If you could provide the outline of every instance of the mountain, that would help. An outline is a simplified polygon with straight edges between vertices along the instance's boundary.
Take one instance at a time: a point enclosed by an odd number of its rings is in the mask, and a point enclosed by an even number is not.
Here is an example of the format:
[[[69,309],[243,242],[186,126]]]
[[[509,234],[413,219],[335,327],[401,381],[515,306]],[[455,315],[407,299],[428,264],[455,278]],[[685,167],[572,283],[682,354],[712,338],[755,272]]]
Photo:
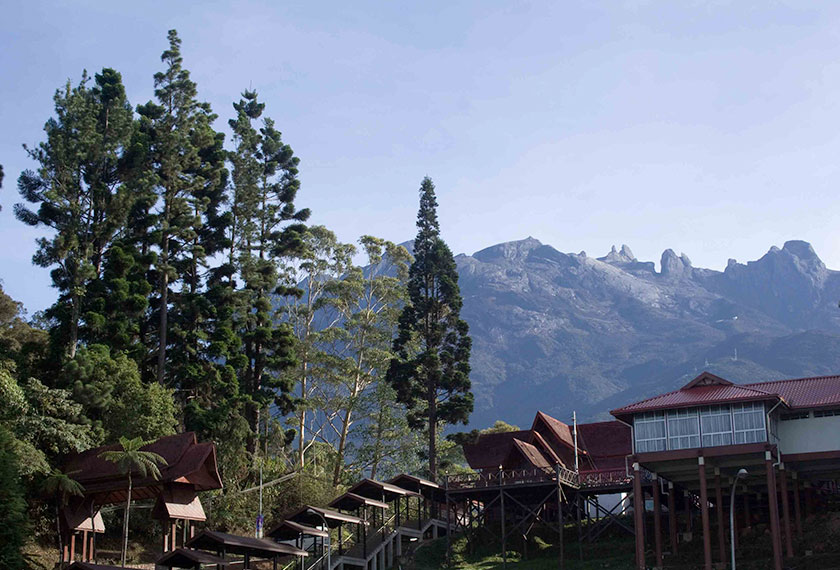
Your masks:
[[[560,419],[570,419],[574,409],[583,420],[607,419],[609,409],[678,387],[704,369],[734,381],[757,381],[840,372],[840,272],[827,269],[808,242],[788,241],[782,248],[772,247],[762,258],[743,264],[731,259],[724,272],[694,267],[687,256],[668,249],[662,255],[658,273],[653,262],[638,260],[626,245],[596,259],[581,253],[563,253],[532,238],[492,246],[472,254],[456,256],[464,304],[462,315],[470,325],[473,339],[472,378],[477,405],[471,420],[472,427],[486,427],[498,418],[519,425],[528,424],[538,408]]]

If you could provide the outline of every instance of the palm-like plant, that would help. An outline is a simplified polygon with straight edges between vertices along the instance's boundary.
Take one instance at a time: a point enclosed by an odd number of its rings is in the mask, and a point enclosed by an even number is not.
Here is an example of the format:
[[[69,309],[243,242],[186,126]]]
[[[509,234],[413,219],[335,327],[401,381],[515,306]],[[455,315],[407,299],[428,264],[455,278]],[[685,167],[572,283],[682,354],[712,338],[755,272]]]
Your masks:
[[[60,510],[67,505],[70,496],[83,496],[84,488],[80,483],[71,477],[76,471],[68,473],[64,473],[59,469],[53,469],[49,475],[45,478],[41,485],[42,490],[45,494],[54,498],[55,511],[60,561],[63,556],[63,542],[60,524]]]
[[[128,479],[128,487],[123,526],[123,542],[121,554],[121,565],[125,567],[128,542],[128,530],[132,489],[132,476],[135,472],[142,477],[150,476],[157,480],[160,476],[159,466],[167,466],[166,460],[158,454],[140,449],[150,443],[139,437],[131,439],[122,436],[119,441],[121,449],[105,451],[99,454],[100,458],[116,464],[121,473],[125,474]]]

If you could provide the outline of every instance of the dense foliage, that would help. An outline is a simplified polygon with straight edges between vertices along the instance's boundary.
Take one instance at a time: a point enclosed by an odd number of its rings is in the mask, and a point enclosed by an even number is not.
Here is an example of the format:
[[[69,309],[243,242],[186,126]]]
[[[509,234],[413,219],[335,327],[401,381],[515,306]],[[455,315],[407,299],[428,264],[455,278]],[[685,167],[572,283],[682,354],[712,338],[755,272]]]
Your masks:
[[[397,349],[413,351],[414,340],[395,342],[398,318],[407,302],[418,308],[418,272],[407,249],[373,236],[362,236],[358,245],[341,243],[327,227],[306,225],[310,210],[296,206],[300,190],[299,161],[254,90],[246,90],[231,108],[229,145],[214,125],[217,117],[184,66],[180,39],[173,29],[154,79],[154,100],[132,108],[119,72],[109,68],[56,91],[53,116],[46,121],[44,141],[25,149],[35,164],[17,178],[22,202],[13,207],[18,220],[43,230],[32,263],[48,269],[58,296],[50,307],[32,318],[0,288],[0,519],[21,524],[4,524],[0,566],[14,568],[27,564],[19,551],[27,535],[54,542],[57,508],[82,490],[62,468],[67,454],[118,442],[123,450],[110,456],[129,476],[141,443],[186,429],[216,444],[224,490],[203,498],[211,526],[245,533],[253,523],[261,480],[265,482],[264,509],[268,522],[305,502],[327,503],[341,487],[362,474],[383,477],[402,471],[419,473],[424,456],[398,397],[400,389],[384,380]],[[440,420],[465,419],[471,400],[464,394],[469,348],[466,326],[457,317],[457,285],[444,304],[456,317],[440,320],[444,377],[459,383],[459,395],[437,413]],[[421,240],[421,261],[441,268],[444,287],[451,287],[454,264],[436,229],[427,241]],[[156,531],[142,526],[130,536],[148,541]],[[123,558],[132,554],[122,541]],[[446,410],[463,401],[457,413]]]

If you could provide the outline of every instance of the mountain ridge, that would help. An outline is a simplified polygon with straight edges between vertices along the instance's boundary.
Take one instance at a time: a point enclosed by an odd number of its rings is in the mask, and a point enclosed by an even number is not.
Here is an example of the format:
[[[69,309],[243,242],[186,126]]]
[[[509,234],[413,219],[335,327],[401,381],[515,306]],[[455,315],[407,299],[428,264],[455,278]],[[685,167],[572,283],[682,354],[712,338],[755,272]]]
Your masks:
[[[481,428],[499,419],[524,425],[538,408],[563,420],[575,409],[583,419],[607,419],[610,408],[676,387],[704,368],[737,382],[757,381],[840,372],[840,319],[840,272],[828,269],[808,242],[793,239],[744,264],[731,259],[723,271],[694,267],[687,255],[665,249],[657,272],[654,262],[638,260],[626,244],[596,259],[584,253],[564,253],[530,236],[456,256],[464,304],[462,315],[470,325],[473,338],[472,376],[477,405],[470,424]]]

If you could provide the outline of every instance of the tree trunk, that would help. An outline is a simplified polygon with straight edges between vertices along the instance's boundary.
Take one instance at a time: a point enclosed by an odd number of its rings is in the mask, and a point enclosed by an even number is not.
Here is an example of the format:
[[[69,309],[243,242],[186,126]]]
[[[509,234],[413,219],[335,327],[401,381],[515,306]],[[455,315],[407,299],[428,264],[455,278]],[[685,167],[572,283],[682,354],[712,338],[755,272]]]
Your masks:
[[[60,509],[59,504],[57,499],[55,506],[56,522],[57,535],[58,539],[59,561],[60,565],[63,561],[64,554],[63,549],[63,538],[61,530],[60,521]]]
[[[430,386],[428,394],[429,416],[429,469],[430,481],[437,482],[437,454],[436,439],[437,417],[437,406],[436,393],[433,386]]]
[[[128,478],[128,488],[123,527],[123,544],[121,556],[121,565],[125,567],[127,555],[129,528],[129,521],[132,486],[132,480],[130,472]]]
[[[338,446],[336,462],[333,477],[333,487],[339,486],[338,485],[344,465],[344,458],[346,443],[348,435],[352,411],[348,408],[343,423]]]

